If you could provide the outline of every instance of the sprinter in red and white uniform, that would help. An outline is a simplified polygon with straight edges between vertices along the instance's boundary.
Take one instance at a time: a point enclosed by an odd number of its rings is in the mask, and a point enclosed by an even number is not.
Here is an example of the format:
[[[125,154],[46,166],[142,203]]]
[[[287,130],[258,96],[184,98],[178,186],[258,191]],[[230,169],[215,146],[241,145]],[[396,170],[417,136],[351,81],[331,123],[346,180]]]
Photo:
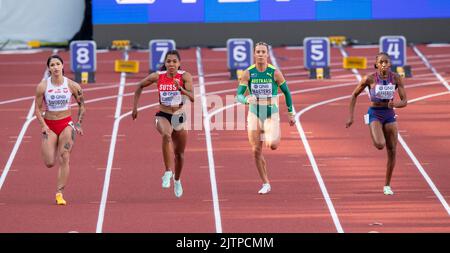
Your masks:
[[[61,57],[57,55],[51,55],[47,61],[47,65],[50,77],[41,81],[37,87],[35,99],[35,114],[41,127],[42,139],[42,146],[41,144],[42,155],[45,165],[50,168],[54,166],[57,159],[60,167],[58,171],[56,195],[56,203],[59,205],[67,205],[63,197],[63,192],[68,180],[70,154],[72,150],[76,133],[83,135],[83,131],[81,126],[85,111],[84,100],[82,90],[79,84],[65,77],[63,69],[63,61]],[[70,105],[72,95],[79,105],[77,122],[74,124],[72,120]]]
[[[183,107],[186,97],[192,102],[194,102],[194,95],[192,89],[192,78],[191,74],[180,69],[180,56],[177,50],[170,50],[165,56],[164,65],[160,71],[152,73],[138,83],[135,93],[132,117],[134,121],[137,117],[138,113],[138,102],[143,89],[144,88],[153,84],[157,85],[159,98],[159,110],[156,114],[156,128],[162,137],[162,148],[165,170],[162,180],[162,188],[170,188],[170,181],[173,176],[174,182],[174,192],[176,197],[182,197],[183,191],[180,179],[184,161],[184,152],[187,141],[187,132],[185,128],[186,116]]]

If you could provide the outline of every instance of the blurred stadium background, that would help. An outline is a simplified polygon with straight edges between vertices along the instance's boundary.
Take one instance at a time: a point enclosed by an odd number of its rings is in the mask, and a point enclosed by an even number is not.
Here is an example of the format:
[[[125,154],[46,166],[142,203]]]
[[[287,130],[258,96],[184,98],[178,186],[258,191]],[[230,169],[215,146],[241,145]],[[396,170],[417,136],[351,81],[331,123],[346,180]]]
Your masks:
[[[225,46],[227,38],[250,38],[256,41],[264,40],[275,46],[290,45],[301,45],[304,37],[313,36],[328,36],[339,35],[348,37],[353,43],[364,44],[377,44],[380,36],[393,34],[405,36],[410,43],[450,42],[450,1],[446,0],[269,0],[67,0],[23,0],[19,1],[9,0],[0,0],[0,49],[27,48],[30,41],[39,41],[41,46],[68,46],[71,40],[95,40],[98,48],[105,48],[111,45],[111,40],[128,39],[138,48],[148,48],[148,42],[153,39],[174,39],[179,47],[205,46],[204,47]]]

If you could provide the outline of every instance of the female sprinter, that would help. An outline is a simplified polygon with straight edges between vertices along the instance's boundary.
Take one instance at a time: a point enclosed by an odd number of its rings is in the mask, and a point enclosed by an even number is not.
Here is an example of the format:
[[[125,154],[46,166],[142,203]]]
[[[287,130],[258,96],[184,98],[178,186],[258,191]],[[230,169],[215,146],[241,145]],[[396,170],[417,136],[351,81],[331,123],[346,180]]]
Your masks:
[[[192,78],[191,74],[180,69],[180,56],[177,50],[172,50],[167,52],[162,70],[152,73],[138,83],[134,98],[134,102],[132,116],[133,120],[137,119],[138,112],[137,108],[139,99],[143,89],[144,88],[153,84],[157,85],[159,97],[159,110],[156,114],[156,128],[162,137],[162,150],[165,168],[164,174],[162,178],[162,188],[169,188],[172,176],[174,180],[174,192],[176,197],[182,197],[183,191],[180,179],[184,161],[184,152],[187,141],[187,131],[185,127],[186,116],[183,107],[186,96],[192,102],[194,102],[194,95],[192,89]],[[174,176],[172,171],[175,170]]]
[[[367,87],[369,90],[371,105],[368,110],[368,119],[366,123],[368,124],[373,143],[377,149],[382,150],[386,145],[387,155],[387,168],[383,193],[386,195],[394,195],[390,185],[393,171],[396,161],[396,149],[398,136],[398,132],[394,108],[401,108],[407,105],[406,93],[403,80],[399,75],[390,71],[391,63],[389,55],[383,52],[376,55],[376,62],[375,64],[376,72],[363,78],[353,92],[349,107],[350,116],[346,124],[347,128],[351,126],[353,122],[354,109],[358,95]],[[401,101],[394,102],[395,90],[397,90]]]
[[[239,81],[239,85],[237,91],[237,99],[240,103],[249,104],[249,111],[247,119],[248,137],[253,153],[257,169],[260,177],[263,183],[261,188],[258,193],[261,194],[266,194],[271,191],[271,187],[268,176],[266,162],[262,153],[262,146],[264,141],[266,147],[270,147],[273,150],[277,149],[280,142],[281,135],[280,126],[280,119],[278,105],[278,87],[284,93],[289,116],[289,122],[292,127],[295,123],[294,114],[291,95],[286,82],[281,71],[268,63],[269,51],[269,45],[263,42],[257,42],[254,49],[255,64],[246,69],[243,73]],[[245,93],[248,88],[250,94],[245,97]]]
[[[51,55],[47,61],[47,66],[49,70],[50,77],[41,81],[37,87],[35,99],[35,114],[41,127],[42,139],[41,152],[45,165],[50,168],[54,166],[56,159],[59,163],[59,168],[57,177],[56,200],[56,205],[66,205],[66,201],[63,197],[63,192],[68,180],[70,155],[74,144],[76,133],[83,135],[82,123],[85,112],[84,100],[82,90],[79,84],[65,77],[63,67],[64,67],[62,58],[57,55]],[[79,105],[77,122],[74,124],[72,120],[70,105],[72,95]]]

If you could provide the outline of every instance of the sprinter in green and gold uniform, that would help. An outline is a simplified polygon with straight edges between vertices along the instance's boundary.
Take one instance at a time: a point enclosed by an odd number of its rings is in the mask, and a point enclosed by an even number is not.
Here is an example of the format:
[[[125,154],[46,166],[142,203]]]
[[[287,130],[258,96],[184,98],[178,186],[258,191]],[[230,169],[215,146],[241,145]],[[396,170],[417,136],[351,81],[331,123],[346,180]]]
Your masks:
[[[269,52],[269,46],[263,42],[257,42],[254,50],[255,64],[244,71],[239,81],[239,86],[237,90],[237,99],[240,103],[249,104],[249,111],[247,119],[248,123],[248,136],[253,152],[257,168],[260,176],[263,182],[263,185],[258,194],[266,194],[271,191],[270,183],[268,178],[266,162],[262,154],[262,145],[265,140],[266,146],[274,150],[278,147],[281,137],[278,98],[278,89],[279,87],[285,96],[289,117],[289,122],[291,126],[295,125],[294,114],[291,95],[288,87],[282,73],[273,66],[268,63]],[[249,95],[245,96],[247,89],[249,90]]]

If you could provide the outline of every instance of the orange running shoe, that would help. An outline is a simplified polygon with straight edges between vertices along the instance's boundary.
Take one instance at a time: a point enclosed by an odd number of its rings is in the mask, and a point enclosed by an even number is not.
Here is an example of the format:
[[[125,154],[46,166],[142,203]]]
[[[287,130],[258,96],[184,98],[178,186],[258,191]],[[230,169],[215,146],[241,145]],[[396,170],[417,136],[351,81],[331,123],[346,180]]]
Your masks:
[[[56,204],[59,205],[66,205],[66,202],[63,198],[63,197],[62,193],[57,193],[56,196]]]

